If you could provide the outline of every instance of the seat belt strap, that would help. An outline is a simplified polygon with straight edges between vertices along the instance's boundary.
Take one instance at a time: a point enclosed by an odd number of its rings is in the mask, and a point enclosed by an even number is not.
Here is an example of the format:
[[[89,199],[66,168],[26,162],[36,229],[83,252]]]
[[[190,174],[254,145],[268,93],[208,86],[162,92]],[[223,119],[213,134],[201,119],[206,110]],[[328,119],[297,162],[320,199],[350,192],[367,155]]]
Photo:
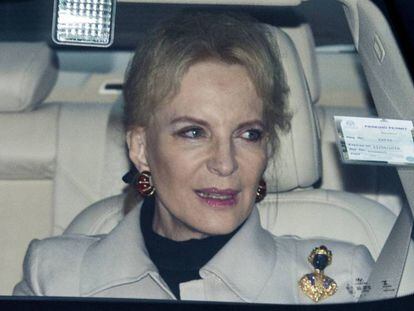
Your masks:
[[[411,235],[413,223],[413,218],[411,210],[409,206],[403,206],[385,243],[371,273],[368,279],[367,286],[365,286],[360,297],[359,301],[377,300],[397,297],[398,292],[411,240]]]

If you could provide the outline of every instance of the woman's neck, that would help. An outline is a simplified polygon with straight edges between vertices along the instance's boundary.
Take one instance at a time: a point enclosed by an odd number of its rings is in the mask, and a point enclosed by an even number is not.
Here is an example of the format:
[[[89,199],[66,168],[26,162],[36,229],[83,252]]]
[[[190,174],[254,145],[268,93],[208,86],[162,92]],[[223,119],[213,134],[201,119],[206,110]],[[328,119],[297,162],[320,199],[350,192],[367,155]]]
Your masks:
[[[155,206],[154,215],[152,225],[153,231],[159,235],[175,241],[183,241],[193,239],[203,239],[208,237],[209,235],[198,231],[190,227],[183,223],[173,215],[164,207],[155,200]]]

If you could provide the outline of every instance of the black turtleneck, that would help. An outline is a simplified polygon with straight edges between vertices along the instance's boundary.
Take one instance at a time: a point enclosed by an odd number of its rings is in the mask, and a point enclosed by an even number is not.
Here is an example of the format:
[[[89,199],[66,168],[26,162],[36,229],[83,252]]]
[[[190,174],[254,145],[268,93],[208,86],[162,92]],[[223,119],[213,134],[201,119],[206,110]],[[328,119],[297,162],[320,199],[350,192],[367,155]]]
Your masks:
[[[208,237],[203,239],[193,239],[177,242],[161,236],[154,232],[152,228],[152,224],[154,215],[155,200],[153,196],[146,198],[142,206],[140,220],[141,228],[147,250],[151,259],[159,271],[160,275],[167,284],[175,296],[180,300],[179,284],[183,282],[200,279],[199,270],[228,242],[241,226],[229,234]]]

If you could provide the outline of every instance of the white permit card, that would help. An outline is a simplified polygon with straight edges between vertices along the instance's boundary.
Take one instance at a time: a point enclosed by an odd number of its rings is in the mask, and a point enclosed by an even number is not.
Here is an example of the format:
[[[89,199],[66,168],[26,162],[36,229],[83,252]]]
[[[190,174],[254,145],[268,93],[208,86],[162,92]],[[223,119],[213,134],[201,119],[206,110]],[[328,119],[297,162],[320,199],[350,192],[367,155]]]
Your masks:
[[[343,163],[356,164],[395,165],[401,166],[408,165],[414,165],[414,161],[413,122],[408,120],[383,119],[377,118],[347,117],[345,116],[334,116],[336,132],[337,143]]]

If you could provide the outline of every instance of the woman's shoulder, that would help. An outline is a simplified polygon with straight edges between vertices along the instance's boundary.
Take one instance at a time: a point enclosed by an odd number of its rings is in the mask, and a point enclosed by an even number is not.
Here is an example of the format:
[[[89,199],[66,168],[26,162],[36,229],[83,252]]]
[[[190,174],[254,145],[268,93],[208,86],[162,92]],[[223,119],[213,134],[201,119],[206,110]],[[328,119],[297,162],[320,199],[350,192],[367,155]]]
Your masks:
[[[332,263],[326,270],[333,269],[339,271],[346,271],[350,274],[360,271],[368,275],[374,262],[374,261],[367,247],[363,245],[357,245],[349,242],[322,238],[302,238],[295,236],[274,236],[279,255],[284,254],[289,257],[296,259],[296,263],[307,267],[308,269],[312,267],[308,260],[310,254],[316,247],[324,246],[332,252]]]
[[[102,236],[91,236],[71,234],[48,238],[41,240],[33,240],[30,244],[24,260],[23,269],[24,267],[24,279],[14,288],[14,295],[48,295],[48,293],[65,296],[70,295],[78,295],[74,292],[79,286],[79,279],[81,263],[85,253],[91,245],[101,240]],[[59,294],[55,291],[59,288]]]
[[[299,256],[305,253],[307,257],[313,249],[322,245],[326,246],[328,249],[332,251],[334,259],[341,260],[341,258],[346,258],[350,256],[352,257],[358,253],[362,256],[372,260],[371,254],[367,248],[363,245],[359,245],[349,242],[319,237],[311,238],[303,238],[296,236],[292,235],[288,235],[278,236],[273,235],[276,244],[279,249],[284,249],[284,252],[290,252],[294,251]]]
[[[68,260],[71,260],[77,257],[81,254],[83,254],[90,245],[102,239],[106,235],[100,235],[92,236],[80,234],[66,234],[58,236],[51,237],[40,240],[36,239],[31,242],[28,248],[27,256],[35,258],[40,257],[46,257],[41,259],[54,261],[55,259],[60,258]]]

